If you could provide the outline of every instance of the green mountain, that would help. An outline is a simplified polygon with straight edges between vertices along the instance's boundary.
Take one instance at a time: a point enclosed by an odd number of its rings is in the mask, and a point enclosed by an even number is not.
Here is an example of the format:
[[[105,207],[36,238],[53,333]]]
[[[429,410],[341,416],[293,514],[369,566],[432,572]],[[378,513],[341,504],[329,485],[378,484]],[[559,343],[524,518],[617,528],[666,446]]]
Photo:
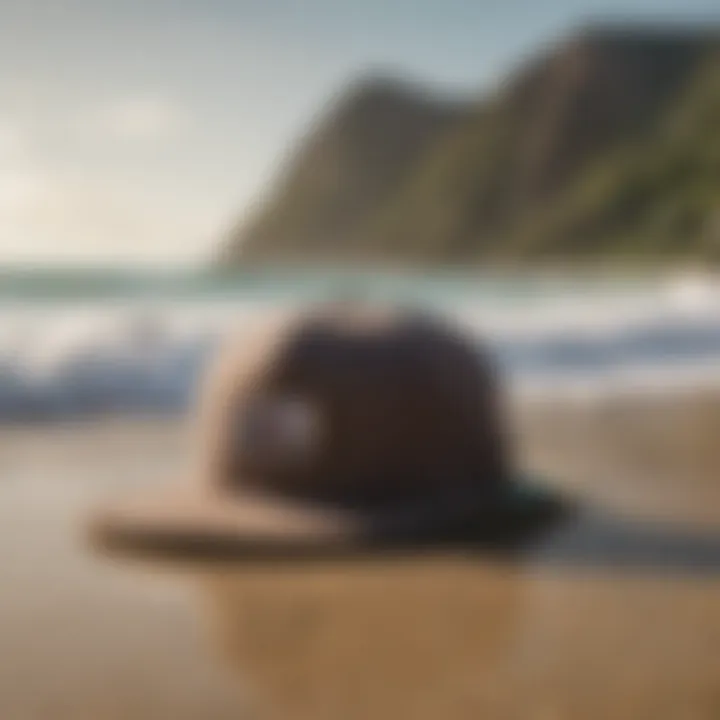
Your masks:
[[[548,49],[519,68],[492,95],[462,101],[439,99],[396,81],[372,80],[353,87],[315,128],[292,157],[279,183],[256,214],[233,233],[221,258],[228,264],[365,261],[422,264],[514,263],[615,258],[720,259],[720,29],[625,28],[603,27],[585,30]]]

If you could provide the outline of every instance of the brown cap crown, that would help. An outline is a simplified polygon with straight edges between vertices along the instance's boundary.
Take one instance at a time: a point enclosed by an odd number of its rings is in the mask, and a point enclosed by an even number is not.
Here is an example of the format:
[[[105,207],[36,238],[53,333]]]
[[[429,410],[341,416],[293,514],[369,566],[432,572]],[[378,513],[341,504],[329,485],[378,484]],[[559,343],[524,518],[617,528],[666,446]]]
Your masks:
[[[497,381],[488,357],[456,328],[426,312],[355,304],[320,306],[270,321],[260,331],[221,351],[203,386],[200,411],[203,476],[214,488],[255,488],[282,495],[354,505],[399,502],[443,492],[448,486],[496,487],[506,476],[505,438]]]

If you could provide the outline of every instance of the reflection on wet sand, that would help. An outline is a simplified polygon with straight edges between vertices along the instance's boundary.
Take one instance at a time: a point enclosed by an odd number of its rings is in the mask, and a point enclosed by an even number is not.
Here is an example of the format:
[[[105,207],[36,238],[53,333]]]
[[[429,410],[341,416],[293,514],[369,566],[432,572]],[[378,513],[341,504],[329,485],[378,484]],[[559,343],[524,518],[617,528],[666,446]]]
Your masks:
[[[492,708],[508,660],[512,658],[522,599],[521,586],[510,569],[475,568],[445,560],[441,562],[417,562],[325,567],[320,570],[235,572],[204,578],[202,585],[211,609],[213,637],[221,653],[254,688],[256,701],[272,716],[292,718],[401,718],[476,717],[475,710]]]
[[[211,640],[218,655],[246,684],[259,717],[296,718],[558,718],[717,718],[720,704],[720,539],[582,513],[550,530],[512,559],[475,548],[405,558],[371,558],[317,563],[228,566],[198,573],[203,612],[208,612]]]

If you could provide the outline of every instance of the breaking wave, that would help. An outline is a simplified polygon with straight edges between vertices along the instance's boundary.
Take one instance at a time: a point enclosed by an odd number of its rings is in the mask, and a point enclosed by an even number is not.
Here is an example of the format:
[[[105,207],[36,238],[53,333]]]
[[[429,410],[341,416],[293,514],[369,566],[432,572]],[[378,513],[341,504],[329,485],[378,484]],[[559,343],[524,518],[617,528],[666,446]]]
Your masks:
[[[62,296],[27,291],[28,283],[15,282],[24,292],[13,294],[0,281],[0,420],[55,419],[98,414],[176,414],[186,411],[204,366],[216,343],[230,330],[241,330],[269,310],[313,296],[309,280],[294,284],[287,278],[251,284],[182,294],[175,287],[163,294],[140,294],[119,284],[112,293],[75,295],[64,285]],[[372,286],[377,293],[421,302],[447,311],[489,345],[509,379],[511,388],[522,393],[595,396],[640,390],[658,392],[691,385],[720,384],[720,286],[705,278],[689,278],[668,282],[625,284],[499,281],[386,278]],[[315,295],[323,295],[332,285],[315,284]]]

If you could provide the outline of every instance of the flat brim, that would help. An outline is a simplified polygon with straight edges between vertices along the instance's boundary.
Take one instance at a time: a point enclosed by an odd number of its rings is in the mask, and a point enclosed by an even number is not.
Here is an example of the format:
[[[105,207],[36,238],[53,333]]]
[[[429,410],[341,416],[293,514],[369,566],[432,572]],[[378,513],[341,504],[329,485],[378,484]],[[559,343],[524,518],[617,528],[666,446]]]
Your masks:
[[[271,554],[287,555],[401,545],[444,536],[458,530],[472,528],[491,538],[526,528],[539,518],[555,512],[559,507],[557,498],[547,491],[523,482],[512,482],[500,496],[489,502],[485,494],[452,493],[392,510],[370,512],[293,500],[247,492],[229,494],[199,489],[170,489],[117,502],[93,513],[90,520],[90,530],[93,540],[105,546],[178,552],[227,552],[262,555]]]

